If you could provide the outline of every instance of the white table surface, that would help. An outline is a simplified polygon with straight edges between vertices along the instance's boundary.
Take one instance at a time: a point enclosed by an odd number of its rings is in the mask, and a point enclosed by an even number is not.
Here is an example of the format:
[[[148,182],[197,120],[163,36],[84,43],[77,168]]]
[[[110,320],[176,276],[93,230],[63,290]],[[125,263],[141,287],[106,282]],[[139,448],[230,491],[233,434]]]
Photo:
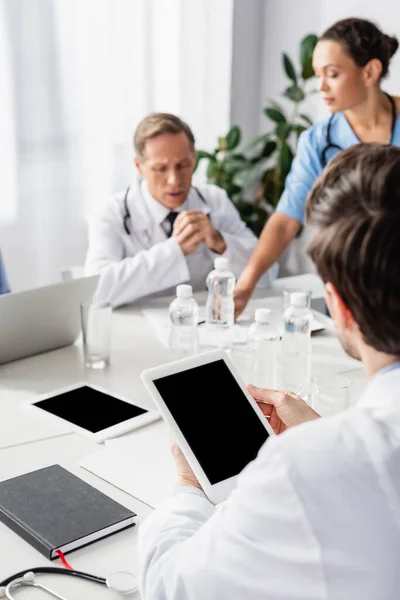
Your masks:
[[[39,421],[21,408],[32,397],[78,381],[92,382],[111,392],[139,401],[150,408],[153,404],[140,379],[140,374],[144,369],[169,361],[169,352],[158,340],[152,327],[142,315],[142,307],[151,305],[168,307],[170,299],[160,298],[139,306],[116,310],[113,316],[111,366],[104,371],[85,370],[82,366],[81,348],[79,344],[0,366],[0,481],[50,464],[59,463],[137,513],[138,525],[151,513],[149,507],[78,466],[81,459],[96,450],[99,446],[83,437],[73,434],[69,428]],[[137,567],[137,529],[136,527],[69,554],[68,558],[73,567],[103,576],[117,570],[129,570],[135,572]],[[313,337],[313,370],[346,374],[353,382],[352,403],[356,401],[366,381],[361,365],[344,353],[332,329],[331,321],[325,318],[328,329]],[[0,522],[0,579],[22,569],[50,563],[44,557]],[[45,575],[44,579],[69,599],[115,598],[120,596],[92,583]],[[308,275],[277,281],[268,293],[269,297],[279,294],[287,287],[300,287],[312,290],[314,297],[322,296],[322,284],[316,276]],[[232,354],[232,359],[240,370],[245,356],[245,347],[237,346]],[[255,306],[271,304],[277,306],[277,300],[253,300],[245,318],[253,315]],[[205,294],[199,294],[198,303],[205,301]]]
[[[136,526],[67,555],[67,559],[73,568],[104,577],[113,572],[123,570],[137,573],[137,526],[152,512],[149,507],[78,466],[79,461],[83,456],[96,450],[97,444],[75,434],[63,436],[0,450],[0,480],[5,479],[55,463],[61,465],[125,506],[137,513]],[[61,566],[59,559],[51,562],[6,526],[0,523],[0,580],[16,572],[38,566]],[[119,594],[113,592],[100,585],[67,577],[42,575],[41,580],[70,600],[79,598],[81,600],[121,598]],[[24,597],[37,596],[31,589],[20,592],[21,600]]]

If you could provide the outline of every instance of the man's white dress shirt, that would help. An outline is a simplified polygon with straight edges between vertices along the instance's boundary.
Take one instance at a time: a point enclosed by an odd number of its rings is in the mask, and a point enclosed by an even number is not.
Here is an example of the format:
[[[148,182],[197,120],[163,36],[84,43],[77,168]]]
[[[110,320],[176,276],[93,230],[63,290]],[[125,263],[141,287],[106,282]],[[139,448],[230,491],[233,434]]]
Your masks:
[[[134,180],[129,191],[127,201],[130,218],[126,221],[130,233],[125,232],[123,221],[125,213],[123,193],[112,199],[92,215],[89,221],[89,245],[85,264],[87,274],[101,274],[96,296],[97,300],[116,306],[130,303],[140,298],[161,294],[167,295],[175,292],[175,287],[182,283],[190,283],[195,290],[204,290],[207,275],[213,268],[213,261],[217,255],[203,243],[192,253],[185,257],[177,240],[168,236],[169,225],[166,220],[170,210],[154,199],[149,192],[145,180]],[[195,188],[191,189],[184,203],[177,211],[201,211],[208,215],[214,228],[218,230],[228,245],[222,256],[229,258],[230,269],[238,277],[247,263],[257,243],[257,238],[245,224],[224,190],[214,185],[204,184],[197,187],[205,201],[200,197]],[[274,265],[261,280],[259,287],[268,288],[277,274],[278,266]]]
[[[238,477],[237,487],[226,502],[215,508],[200,490],[184,488],[173,496],[140,526],[139,537],[140,580],[143,600],[400,600],[400,367],[395,369],[382,371],[370,381],[357,407],[332,418],[323,418],[294,428],[266,442],[256,459]]]

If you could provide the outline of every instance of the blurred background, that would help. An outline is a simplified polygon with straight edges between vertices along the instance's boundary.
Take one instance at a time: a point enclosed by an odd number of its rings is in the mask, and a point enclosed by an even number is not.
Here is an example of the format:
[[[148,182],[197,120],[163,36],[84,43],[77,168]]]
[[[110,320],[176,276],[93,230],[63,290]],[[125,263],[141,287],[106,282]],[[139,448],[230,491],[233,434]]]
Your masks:
[[[325,114],[325,109],[315,92],[316,82],[307,66],[314,39],[338,19],[355,16],[370,19],[390,35],[400,36],[400,2],[391,0],[334,0],[122,0],[0,0],[0,244],[13,292],[59,280],[62,269],[83,263],[86,250],[86,219],[89,212],[116,191],[126,188],[133,176],[132,134],[139,121],[151,111],[174,112],[188,122],[195,134],[200,161],[194,179],[213,181],[225,187],[255,232],[270,213],[295,151],[297,137],[305,127]],[[392,94],[400,94],[400,53],[395,56],[384,89]],[[272,189],[269,183],[272,173],[278,173],[280,183]]]

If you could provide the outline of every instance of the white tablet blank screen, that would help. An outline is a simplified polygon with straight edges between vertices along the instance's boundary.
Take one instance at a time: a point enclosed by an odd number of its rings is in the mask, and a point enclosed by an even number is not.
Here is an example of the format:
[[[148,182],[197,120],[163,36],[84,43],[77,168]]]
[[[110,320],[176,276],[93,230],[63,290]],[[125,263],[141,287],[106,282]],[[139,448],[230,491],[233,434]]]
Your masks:
[[[224,361],[223,359],[154,380],[154,384],[183,434],[211,484],[214,484],[237,475],[247,464],[255,458],[259,450],[269,435],[259,418]]]

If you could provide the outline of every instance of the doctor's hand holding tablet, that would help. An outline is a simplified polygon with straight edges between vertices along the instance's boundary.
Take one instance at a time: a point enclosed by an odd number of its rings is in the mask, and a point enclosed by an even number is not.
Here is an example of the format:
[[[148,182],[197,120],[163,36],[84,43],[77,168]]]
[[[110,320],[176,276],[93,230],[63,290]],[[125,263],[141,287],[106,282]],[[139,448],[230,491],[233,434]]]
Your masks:
[[[290,392],[284,392],[276,390],[267,390],[250,385],[246,387],[256,401],[273,431],[277,435],[289,428],[313,420],[321,417],[301,398]],[[171,451],[176,464],[177,474],[177,485],[196,487],[202,490],[202,487],[175,439],[171,434]],[[239,438],[238,445],[245,443],[245,439]],[[226,409],[229,410],[229,398],[226,402]]]
[[[210,501],[216,503],[224,501],[235,486],[237,476],[249,462],[255,459],[261,447],[270,436],[296,424],[320,417],[305,402],[293,394],[258,389],[252,386],[247,389],[226,353],[221,350],[215,350],[147,370],[142,373],[142,378],[162,416],[170,428],[173,436],[172,451],[177,467],[178,485],[203,489]]]

